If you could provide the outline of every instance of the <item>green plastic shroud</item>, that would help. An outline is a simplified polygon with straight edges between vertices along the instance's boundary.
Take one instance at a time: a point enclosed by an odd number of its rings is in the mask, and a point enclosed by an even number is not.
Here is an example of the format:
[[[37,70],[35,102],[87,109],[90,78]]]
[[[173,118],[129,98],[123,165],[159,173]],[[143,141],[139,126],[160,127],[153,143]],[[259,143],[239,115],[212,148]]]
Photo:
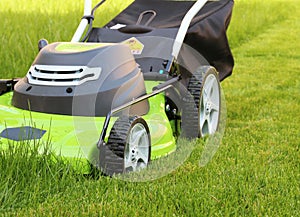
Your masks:
[[[97,163],[99,159],[99,152],[97,145],[104,122],[106,117],[88,117],[61,115],[29,111],[16,108],[11,105],[11,101],[13,92],[9,92],[0,96],[0,134],[2,131],[2,136],[0,136],[0,149],[5,150],[11,145],[33,145],[37,143],[36,139],[18,141],[5,138],[5,130],[11,128],[16,128],[31,127],[45,132],[38,141],[42,153],[46,144],[55,155],[60,156],[65,160],[70,163],[81,173],[90,173],[91,165]],[[159,94],[148,99],[150,108],[148,113],[142,117],[148,125],[151,139],[151,160],[167,155],[175,151],[176,147],[176,142],[173,133],[171,124],[165,113],[165,98],[163,94]],[[145,83],[148,94],[152,91],[152,87],[156,86],[159,82],[147,81]],[[111,128],[118,117],[113,117],[110,122],[106,135],[107,142]]]

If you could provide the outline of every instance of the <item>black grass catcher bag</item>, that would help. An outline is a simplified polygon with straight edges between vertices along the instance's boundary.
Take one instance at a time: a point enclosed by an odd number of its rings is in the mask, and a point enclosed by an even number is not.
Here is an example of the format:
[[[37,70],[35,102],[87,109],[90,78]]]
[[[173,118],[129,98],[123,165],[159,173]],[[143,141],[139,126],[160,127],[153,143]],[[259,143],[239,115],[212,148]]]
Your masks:
[[[233,0],[212,0],[207,2],[197,15],[193,18],[186,35],[184,42],[196,50],[213,66],[219,71],[219,78],[222,80],[231,75],[234,63],[234,61],[228,42],[226,31],[231,19],[232,9],[234,4]],[[128,25],[127,31],[131,31],[131,33],[141,34],[146,33],[152,29],[158,29],[179,28],[184,17],[195,2],[196,1],[180,1],[158,0],[136,0],[118,15],[105,25],[105,27],[110,28],[117,25]],[[89,41],[99,41],[99,34],[100,28],[94,28],[90,36]],[[149,12],[148,18],[142,20],[140,15],[146,12]]]

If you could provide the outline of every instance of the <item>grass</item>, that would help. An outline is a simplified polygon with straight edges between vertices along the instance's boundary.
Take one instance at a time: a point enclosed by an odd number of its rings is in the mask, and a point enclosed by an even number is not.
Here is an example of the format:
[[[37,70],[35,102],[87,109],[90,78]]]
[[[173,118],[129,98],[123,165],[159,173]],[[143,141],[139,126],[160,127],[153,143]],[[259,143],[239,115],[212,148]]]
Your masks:
[[[0,167],[1,171],[0,178],[0,213],[4,211],[4,210],[9,211],[19,207],[37,205],[45,200],[50,194],[57,194],[65,188],[65,183],[75,182],[78,180],[74,174],[75,174],[71,166],[66,164],[61,158],[47,153],[51,148],[46,144],[42,144],[38,141],[35,141],[33,146],[30,146],[27,142],[10,144],[9,145],[8,149],[0,150]],[[42,146],[44,149],[43,153],[40,152]]]
[[[79,23],[83,13],[83,1],[73,1],[69,0],[63,1],[55,1],[45,0],[38,2],[31,0],[25,2],[21,0],[9,1],[4,1],[0,1],[0,15],[3,20],[3,26],[6,26],[0,30],[0,41],[2,54],[0,74],[4,74],[6,78],[23,76],[27,71],[38,52],[37,45],[39,39],[46,38],[49,42],[64,41],[70,41]],[[109,0],[96,13],[100,18],[95,20],[95,24],[100,26],[109,21],[110,17],[115,15],[131,1],[115,1]],[[93,1],[95,4],[97,1]]]
[[[299,93],[300,85],[299,73],[300,69],[300,24],[298,18],[300,10],[299,1],[280,1],[236,0],[232,21],[228,35],[236,63],[233,75],[222,83],[227,105],[227,125],[222,144],[212,161],[204,167],[199,167],[199,160],[203,149],[200,143],[185,163],[168,175],[157,180],[141,183],[123,181],[102,176],[95,178],[82,176],[74,172],[70,166],[59,160],[54,161],[50,155],[37,155],[36,149],[30,149],[25,146],[0,152],[0,215],[7,216],[159,216],[300,216],[300,196],[300,156],[299,152],[300,142],[300,97]],[[70,39],[81,15],[79,2],[67,0],[62,3],[57,1],[28,1],[26,5],[21,1],[11,1],[5,0],[0,2],[0,14],[3,25],[0,31],[1,52],[0,57],[1,64],[0,73],[1,77],[24,76],[37,51],[37,39],[44,37],[51,41],[62,41]],[[105,15],[108,20],[110,13],[116,13],[117,4],[111,1],[112,7]],[[71,9],[67,10],[66,5],[71,5]]]

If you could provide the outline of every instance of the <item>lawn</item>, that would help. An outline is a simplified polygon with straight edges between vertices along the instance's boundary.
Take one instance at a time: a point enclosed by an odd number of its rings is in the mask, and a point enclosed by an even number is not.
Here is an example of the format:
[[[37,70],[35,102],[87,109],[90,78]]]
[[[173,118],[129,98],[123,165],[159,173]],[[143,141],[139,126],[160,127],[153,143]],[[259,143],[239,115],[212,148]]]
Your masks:
[[[185,163],[168,175],[153,181],[145,182],[128,182],[103,176],[84,176],[76,173],[73,168],[58,157],[55,162],[47,155],[43,156],[37,155],[37,147],[27,148],[26,144],[22,147],[5,151],[0,150],[0,215],[7,216],[300,216],[300,96],[300,24],[298,16],[300,12],[300,1],[296,0],[279,1],[236,0],[231,24],[228,33],[229,39],[235,59],[235,68],[232,76],[221,83],[226,97],[227,113],[227,124],[222,143],[213,159],[204,167],[200,167],[199,160],[203,149],[201,140]],[[1,0],[0,5],[0,18],[1,22],[0,37],[1,48],[0,55],[0,77],[7,78],[24,76],[37,53],[37,41],[41,38],[46,38],[49,42],[70,40],[82,14],[82,1],[53,1],[47,0],[39,1],[27,0],[25,5],[21,0]],[[126,6],[128,1],[108,1],[97,14],[102,17],[95,23],[101,25]]]

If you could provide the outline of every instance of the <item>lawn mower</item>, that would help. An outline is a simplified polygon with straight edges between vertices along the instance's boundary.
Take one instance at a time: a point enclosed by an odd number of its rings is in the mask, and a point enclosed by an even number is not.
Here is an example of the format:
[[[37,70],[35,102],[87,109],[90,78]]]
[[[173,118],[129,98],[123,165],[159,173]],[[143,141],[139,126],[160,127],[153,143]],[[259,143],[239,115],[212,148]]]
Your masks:
[[[167,155],[175,151],[178,137],[195,138],[213,135],[218,129],[221,109],[220,82],[232,73],[233,59],[225,33],[230,22],[233,4],[233,0],[208,1],[204,0],[186,1],[136,0],[102,28],[94,27],[95,12],[105,1],[100,2],[92,9],[91,0],[85,0],[84,15],[71,41],[50,43],[43,39],[38,42],[39,52],[24,78],[18,79],[1,79],[0,84],[0,144],[2,148],[10,144],[18,145],[20,143],[29,144],[37,140],[51,143],[51,150],[65,159],[80,159],[83,163],[85,172],[89,170],[89,165],[95,165],[108,175],[137,171],[147,167],[150,161]]]

